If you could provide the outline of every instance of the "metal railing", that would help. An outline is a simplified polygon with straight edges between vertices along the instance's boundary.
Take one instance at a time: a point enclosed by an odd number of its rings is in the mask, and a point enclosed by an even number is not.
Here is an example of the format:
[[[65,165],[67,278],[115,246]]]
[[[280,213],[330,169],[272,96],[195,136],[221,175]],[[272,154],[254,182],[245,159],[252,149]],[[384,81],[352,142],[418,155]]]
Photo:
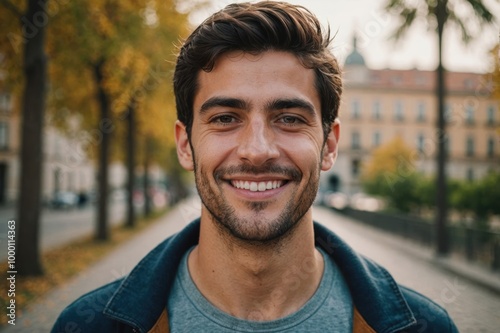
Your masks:
[[[450,251],[453,255],[457,255],[471,262],[477,262],[495,271],[500,270],[500,232],[488,231],[457,225],[447,226],[450,247]],[[340,212],[363,223],[403,237],[424,245],[431,247],[435,245],[435,229],[433,223],[411,216],[378,212],[374,212],[362,211],[348,208]]]

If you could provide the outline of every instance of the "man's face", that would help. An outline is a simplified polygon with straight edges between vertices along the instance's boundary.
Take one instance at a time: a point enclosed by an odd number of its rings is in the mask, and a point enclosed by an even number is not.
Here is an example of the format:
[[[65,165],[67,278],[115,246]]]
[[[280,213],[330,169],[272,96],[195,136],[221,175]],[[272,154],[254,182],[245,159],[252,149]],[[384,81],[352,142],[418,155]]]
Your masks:
[[[284,235],[295,226],[310,209],[318,188],[320,170],[328,170],[333,164],[339,130],[336,122],[332,127],[332,131],[325,143],[322,127],[319,95],[315,87],[315,75],[313,70],[304,68],[293,54],[285,52],[269,51],[256,55],[240,52],[231,52],[220,57],[211,72],[200,71],[198,79],[198,88],[194,100],[191,140],[189,145],[184,126],[179,122],[175,125],[179,159],[184,167],[195,172],[196,185],[202,201],[202,220],[206,214],[224,230],[228,230],[234,236],[244,240],[259,241],[273,240]]]

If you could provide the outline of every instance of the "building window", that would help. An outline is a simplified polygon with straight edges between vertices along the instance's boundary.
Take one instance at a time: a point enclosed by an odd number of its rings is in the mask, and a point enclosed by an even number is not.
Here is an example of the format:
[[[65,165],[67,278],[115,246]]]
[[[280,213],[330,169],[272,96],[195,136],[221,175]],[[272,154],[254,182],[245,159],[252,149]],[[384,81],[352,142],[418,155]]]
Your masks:
[[[381,78],[379,74],[377,73],[372,73],[371,75],[371,79],[373,83],[379,83],[381,82]]]
[[[495,111],[496,111],[494,106],[492,105],[490,105],[487,110],[487,124],[490,125],[494,125],[495,123]]]
[[[373,104],[373,107],[372,112],[373,110],[372,118],[376,120],[380,120],[381,118],[381,106],[379,101],[375,101]]]
[[[416,85],[421,86],[425,85],[427,82],[426,77],[422,74],[418,74],[418,71],[417,74],[415,77],[415,81]]]
[[[361,111],[360,104],[359,100],[356,99],[352,101],[351,106],[351,118],[354,119],[359,119],[361,115]]]
[[[360,133],[356,131],[354,131],[353,133],[352,131],[351,141],[351,145],[352,149],[359,149],[361,148],[360,139]]]
[[[394,112],[394,116],[395,120],[399,121],[403,121],[404,119],[403,109],[403,105],[401,101],[396,101],[395,106]]]
[[[378,147],[381,143],[381,133],[379,131],[375,131],[373,134],[373,145],[374,147]]]
[[[470,136],[469,136],[466,141],[466,156],[474,156],[474,138]]]
[[[421,122],[425,121],[426,116],[425,113],[425,105],[423,102],[419,102],[417,105],[417,121]]]
[[[423,134],[421,133],[420,133],[417,138],[417,148],[419,152],[424,152],[424,148],[425,138]]]
[[[468,78],[464,80],[464,86],[466,90],[470,90],[474,88],[474,84],[473,80],[472,80]]]
[[[8,149],[9,143],[9,124],[5,122],[0,122],[0,149],[4,150],[7,149]]]
[[[491,138],[488,138],[487,147],[487,157],[491,158],[494,157],[495,153],[495,139],[493,137],[489,137]]]
[[[11,107],[11,105],[10,94],[6,93],[1,93],[0,91],[0,110],[5,111],[10,111]]]
[[[465,120],[467,124],[473,124],[474,122],[474,107],[470,105],[467,105],[465,109]]]
[[[402,82],[402,77],[398,75],[395,75],[391,77],[391,80],[394,85],[400,85]]]
[[[445,106],[444,113],[444,118],[446,122],[450,122],[452,118],[452,106],[450,104],[446,104]]]
[[[360,172],[360,160],[356,159],[353,159],[351,165],[351,173],[353,177],[355,177],[359,176]]]

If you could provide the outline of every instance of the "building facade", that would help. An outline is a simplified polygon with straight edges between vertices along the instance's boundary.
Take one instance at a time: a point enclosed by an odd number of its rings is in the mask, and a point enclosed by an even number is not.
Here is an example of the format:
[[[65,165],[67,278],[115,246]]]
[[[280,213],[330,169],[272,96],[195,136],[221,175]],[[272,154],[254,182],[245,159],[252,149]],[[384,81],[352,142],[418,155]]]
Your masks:
[[[488,75],[474,73],[446,72],[446,83],[447,95],[445,105],[445,115],[447,123],[446,135],[437,132],[437,99],[435,95],[436,85],[435,72],[414,69],[408,70],[394,70],[390,69],[376,70],[367,67],[363,57],[357,49],[354,37],[353,50],[346,60],[344,67],[344,93],[340,109],[341,137],[339,144],[339,154],[336,166],[329,174],[324,175],[323,184],[336,183],[338,190],[350,194],[361,192],[360,177],[362,167],[369,159],[374,150],[381,145],[386,144],[397,136],[401,137],[409,147],[414,149],[417,160],[414,166],[415,169],[429,175],[435,174],[437,146],[438,140],[444,139],[448,158],[447,173],[450,178],[475,180],[484,176],[487,172],[500,169],[500,126],[499,101],[491,97],[492,83]]]
[[[0,89],[0,204],[2,204],[13,201],[17,194],[17,182],[19,166],[18,160],[19,142],[19,136],[16,135],[19,127],[19,117],[13,111],[13,102],[10,94],[5,90]]]
[[[44,130],[44,140],[43,144],[44,162],[42,173],[42,199],[45,203],[49,202],[57,191],[70,191],[76,193],[80,191],[88,192],[94,188],[95,180],[95,170],[94,163],[88,157],[80,142],[48,124]],[[20,108],[15,107],[13,98],[9,91],[0,89],[0,205],[10,205],[16,203],[19,195],[20,173],[21,125],[19,113],[13,110]]]

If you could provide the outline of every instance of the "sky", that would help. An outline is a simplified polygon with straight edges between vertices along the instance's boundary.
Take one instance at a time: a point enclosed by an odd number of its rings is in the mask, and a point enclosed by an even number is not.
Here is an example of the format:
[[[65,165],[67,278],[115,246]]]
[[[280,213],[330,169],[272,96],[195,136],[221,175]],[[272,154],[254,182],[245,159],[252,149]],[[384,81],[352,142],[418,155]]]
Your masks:
[[[423,22],[417,22],[418,26],[412,27],[401,41],[395,42],[390,39],[391,34],[399,23],[397,18],[386,13],[383,9],[384,3],[388,0],[288,0],[288,2],[304,6],[313,12],[324,26],[329,25],[333,34],[337,33],[333,43],[333,51],[342,63],[352,49],[352,38],[355,31],[358,36],[358,48],[364,57],[368,67],[375,69],[389,68],[394,69],[407,69],[416,68],[422,70],[434,70],[437,65],[437,38],[433,31],[429,31]],[[443,64],[448,70],[455,71],[485,73],[492,70],[492,60],[488,52],[500,39],[500,0],[485,0],[485,2],[498,17],[494,25],[488,28],[475,28],[477,37],[465,47],[462,41],[458,29],[453,27],[445,31],[444,52]],[[191,22],[196,25],[213,12],[232,2],[243,2],[238,0],[212,0],[212,4],[192,15]],[[456,7],[464,13],[467,13],[468,7]],[[413,2],[424,0],[407,0]],[[454,1],[457,3],[466,1]]]

